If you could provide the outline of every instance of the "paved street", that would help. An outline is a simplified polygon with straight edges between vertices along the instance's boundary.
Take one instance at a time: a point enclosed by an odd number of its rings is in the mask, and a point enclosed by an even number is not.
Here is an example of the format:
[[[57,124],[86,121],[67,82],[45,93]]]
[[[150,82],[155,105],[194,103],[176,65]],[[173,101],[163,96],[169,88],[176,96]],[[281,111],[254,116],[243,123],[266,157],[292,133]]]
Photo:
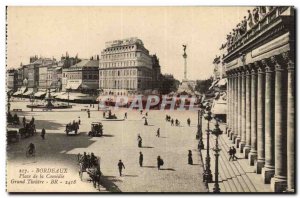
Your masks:
[[[44,126],[46,130],[46,139],[42,140],[40,135],[21,140],[21,142],[9,145],[7,152],[8,166],[14,166],[18,167],[29,166],[45,166],[50,164],[56,166],[62,165],[69,168],[78,183],[70,189],[61,189],[61,191],[82,191],[82,190],[91,192],[96,191],[91,184],[86,181],[80,182],[77,173],[76,154],[86,152],[92,152],[101,157],[101,170],[104,176],[102,181],[104,189],[111,191],[134,192],[205,192],[207,191],[202,180],[202,163],[200,160],[200,155],[197,149],[196,130],[196,124],[197,112],[180,111],[150,111],[148,117],[149,126],[144,126],[144,120],[138,111],[132,111],[128,110],[128,119],[125,121],[102,121],[102,111],[91,111],[91,119],[87,118],[87,113],[79,110],[88,105],[76,104],[72,110],[63,110],[47,112],[40,111],[36,112],[30,112],[30,109],[26,108],[24,103],[18,102],[12,102],[11,109],[22,108],[26,111],[17,114],[23,118],[24,114],[28,120],[33,116],[36,118],[36,128],[39,133]],[[78,121],[79,115],[81,119],[81,123],[78,136],[67,136],[64,132],[65,124],[74,120]],[[104,136],[91,138],[87,136],[92,121],[101,121],[104,127]],[[36,145],[37,153],[36,162],[28,161],[25,156],[25,149],[31,141]],[[170,126],[170,123],[165,121],[166,114],[171,115],[172,118],[177,119],[181,122],[181,127]],[[120,177],[118,174],[117,163],[121,158],[125,165],[124,176]],[[156,159],[159,154],[164,161],[164,165],[162,170],[158,171],[156,165]],[[194,165],[187,165],[188,150],[192,150],[193,154]],[[144,167],[139,167],[138,160],[140,150],[144,155]],[[126,108],[111,112],[116,114],[119,118],[123,118]],[[137,136],[139,133],[143,139],[143,148],[138,148],[137,143]],[[186,120],[189,116],[192,121],[191,127],[187,127]],[[161,138],[156,137],[156,130],[160,128]],[[28,186],[28,191],[32,191],[35,186]]]

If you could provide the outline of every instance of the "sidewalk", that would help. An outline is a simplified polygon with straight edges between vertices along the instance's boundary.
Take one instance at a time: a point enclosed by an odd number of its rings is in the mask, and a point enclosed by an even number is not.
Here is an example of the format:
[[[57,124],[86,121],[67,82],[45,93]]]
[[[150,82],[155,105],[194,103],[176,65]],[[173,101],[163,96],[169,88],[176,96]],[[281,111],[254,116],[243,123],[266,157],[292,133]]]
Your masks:
[[[223,132],[223,134],[219,136],[219,148],[221,149],[219,157],[219,182],[220,192],[243,192],[247,193],[251,192],[271,192],[270,185],[268,184],[264,184],[260,174],[256,174],[254,166],[250,166],[247,159],[243,158],[243,153],[240,153],[237,148],[237,154],[238,160],[234,161],[228,161],[229,155],[228,153],[229,147],[234,146],[230,140],[225,132],[225,125],[220,123],[220,128]],[[215,158],[213,149],[215,146],[215,136],[210,134],[210,146],[211,170],[213,177],[213,182],[215,175]],[[207,123],[205,120],[203,123],[203,136],[204,148],[201,152],[203,160],[203,163],[205,163],[206,153],[207,152],[206,147],[207,138],[206,137],[206,129]],[[208,183],[209,192],[212,192],[214,187],[214,183]],[[215,127],[215,123],[211,121],[210,128],[212,131]]]

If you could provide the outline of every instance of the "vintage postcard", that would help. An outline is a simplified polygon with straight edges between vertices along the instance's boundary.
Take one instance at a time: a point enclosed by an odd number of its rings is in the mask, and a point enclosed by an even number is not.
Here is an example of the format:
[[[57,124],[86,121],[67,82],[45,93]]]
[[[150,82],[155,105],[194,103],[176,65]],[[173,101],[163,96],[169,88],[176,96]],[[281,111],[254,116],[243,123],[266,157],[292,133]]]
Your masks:
[[[8,193],[66,192],[99,193],[291,193],[296,193],[295,144],[295,8],[290,6],[208,7],[191,6],[173,7],[54,7],[7,6],[6,11],[6,99],[7,144],[6,155],[6,189]]]

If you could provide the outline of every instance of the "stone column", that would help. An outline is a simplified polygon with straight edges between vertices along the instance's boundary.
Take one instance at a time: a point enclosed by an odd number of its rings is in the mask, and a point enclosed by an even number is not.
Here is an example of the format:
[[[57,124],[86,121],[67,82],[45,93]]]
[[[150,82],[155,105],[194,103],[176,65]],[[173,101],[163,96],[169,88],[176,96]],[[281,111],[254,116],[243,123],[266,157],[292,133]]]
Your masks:
[[[294,124],[295,119],[294,115],[295,107],[294,105],[295,101],[295,76],[294,72],[295,68],[293,58],[288,56],[287,58],[288,64],[288,83],[287,94],[288,102],[287,107],[288,105],[287,112],[287,125],[288,123],[287,130],[287,182],[287,190],[290,192],[294,192],[295,188],[295,177],[296,179],[295,172],[295,157],[296,159],[295,150],[295,122]]]
[[[240,120],[241,128],[240,126],[241,135],[240,133],[241,140],[239,144],[240,153],[243,153],[243,151],[246,141],[246,74],[247,73],[243,72],[241,86],[241,122]]]
[[[246,107],[245,105],[246,111],[246,117],[245,121],[246,129],[246,140],[244,150],[244,156],[247,160],[250,151],[251,145],[251,112],[252,114],[251,107],[251,72],[252,71],[248,70],[246,72],[246,96],[245,100]]]
[[[226,120],[227,128],[226,133],[230,133],[229,132],[231,129],[231,81],[232,77],[231,79],[231,74],[228,73],[227,76],[227,111]]]
[[[271,180],[271,187],[274,192],[281,192],[285,190],[287,186],[287,78],[286,65],[280,61],[282,57],[271,57],[275,65],[275,124],[275,176]]]
[[[273,65],[265,60],[263,60],[265,66],[266,65],[265,69],[266,73],[265,84],[266,82],[265,93],[265,164],[263,169],[262,170],[262,175],[264,183],[270,183],[271,178],[274,176],[275,169],[274,150],[274,129],[275,125],[274,120],[274,114],[275,90],[275,86],[274,69]]]
[[[239,78],[238,74],[236,74],[235,83],[235,91],[236,89],[235,94],[235,118],[234,116],[235,128],[234,133],[236,136],[237,137],[235,141],[237,143],[239,143],[240,140],[238,136],[239,132]]]
[[[241,82],[242,76],[241,71],[238,71],[237,76],[237,85],[236,102],[237,110],[236,121],[237,129],[236,129],[233,141],[234,144],[235,142],[237,149],[240,141],[240,131],[241,123],[240,125],[241,117]]]
[[[257,96],[257,160],[255,166],[256,172],[257,174],[261,174],[263,168],[265,163],[265,78],[264,67],[260,65],[259,65],[258,69]]]
[[[249,165],[252,166],[253,166],[257,158],[257,77],[256,68],[253,67],[251,71],[251,149],[249,155]],[[260,112],[260,114],[263,114],[265,112]],[[256,63],[255,66],[257,65]]]

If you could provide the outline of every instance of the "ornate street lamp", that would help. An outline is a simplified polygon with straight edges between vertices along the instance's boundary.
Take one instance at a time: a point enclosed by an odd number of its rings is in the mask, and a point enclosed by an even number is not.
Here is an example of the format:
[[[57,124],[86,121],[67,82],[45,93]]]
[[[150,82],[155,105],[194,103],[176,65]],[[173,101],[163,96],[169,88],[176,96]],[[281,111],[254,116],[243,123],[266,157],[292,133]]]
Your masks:
[[[206,132],[207,136],[207,148],[206,163],[205,169],[203,175],[203,181],[207,182],[206,183],[206,184],[212,182],[212,174],[210,168],[210,158],[209,149],[210,151],[209,142],[209,137],[211,129],[210,131],[209,127],[209,123],[212,119],[211,112],[210,113],[210,108],[208,105],[206,108],[206,113],[205,111],[204,117],[207,121],[207,128]]]
[[[219,184],[218,179],[219,172],[218,167],[218,161],[219,153],[221,149],[219,149],[218,144],[218,139],[219,135],[220,135],[224,132],[220,130],[219,125],[217,119],[216,121],[215,128],[212,132],[212,134],[216,136],[215,148],[213,149],[215,152],[215,178],[213,192],[218,193],[220,192]]]
[[[198,146],[198,148],[199,150],[204,149],[203,137],[202,128],[202,119],[204,112],[205,107],[201,102],[199,107],[201,108],[198,111],[198,119],[197,132],[196,139],[199,139]]]

